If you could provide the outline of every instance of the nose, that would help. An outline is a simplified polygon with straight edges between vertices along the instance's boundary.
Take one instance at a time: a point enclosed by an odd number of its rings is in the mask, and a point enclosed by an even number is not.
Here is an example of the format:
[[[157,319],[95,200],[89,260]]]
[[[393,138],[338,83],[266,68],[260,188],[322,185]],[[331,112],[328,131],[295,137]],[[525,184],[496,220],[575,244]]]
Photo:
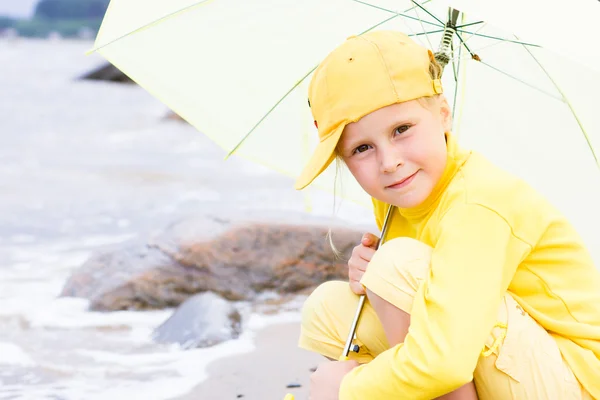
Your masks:
[[[385,148],[381,148],[380,155],[380,171],[383,173],[391,173],[396,172],[398,168],[402,166],[404,163],[403,157],[397,149],[393,148],[393,146],[386,146]]]

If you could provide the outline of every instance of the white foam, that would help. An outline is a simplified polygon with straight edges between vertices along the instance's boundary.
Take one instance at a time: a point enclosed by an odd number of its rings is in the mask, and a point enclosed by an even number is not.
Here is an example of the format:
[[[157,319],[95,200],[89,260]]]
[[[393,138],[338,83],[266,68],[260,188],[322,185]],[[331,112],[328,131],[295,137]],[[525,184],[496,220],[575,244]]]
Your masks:
[[[128,327],[131,331],[129,338],[141,341],[146,341],[154,328],[161,324],[172,315],[174,309],[167,309],[152,311],[127,311],[97,312],[89,311],[89,300],[85,299],[69,297],[61,297],[44,302],[44,307],[32,307],[22,313],[32,328],[59,329],[71,329],[121,327]],[[299,307],[304,299],[300,297],[295,301],[290,302],[290,310],[271,315],[257,314],[251,314],[245,322],[245,329],[254,330],[262,329],[269,325],[300,321]],[[240,304],[240,312],[244,313],[243,306]]]
[[[34,311],[30,311],[26,317],[32,327],[37,328],[71,329],[113,327],[127,327],[143,329],[157,326],[165,320],[172,314],[172,310],[168,309],[155,311],[130,311],[96,312],[88,311],[90,302],[86,299],[67,297],[63,297],[54,299],[46,304],[44,308]]]
[[[42,312],[51,303],[64,284],[64,279],[47,277],[48,278],[40,277],[37,279],[24,282],[19,282],[19,277],[11,277],[11,279],[2,279],[0,286],[0,301],[2,305],[0,308],[0,316],[23,316],[26,320],[30,315]]]
[[[6,249],[11,259],[15,261],[43,262],[50,263],[52,267],[56,267],[57,260],[62,264],[67,264],[73,268],[81,264],[89,254],[90,250],[105,246],[112,245],[124,242],[133,238],[137,235],[133,233],[124,233],[117,235],[113,234],[109,235],[91,235],[76,239],[64,239],[59,242],[35,245],[37,244],[21,243],[17,246],[11,247]],[[87,250],[85,253],[80,250]]]
[[[142,392],[145,400],[166,400],[189,393],[193,388],[208,378],[207,368],[212,362],[225,357],[249,353],[255,349],[254,341],[257,331],[273,324],[300,321],[299,312],[289,312],[275,315],[251,315],[246,322],[244,331],[238,339],[228,341],[209,348],[182,350],[177,346],[165,346],[155,345],[149,352],[124,354],[102,350],[78,349],[73,351],[79,356],[87,357],[93,361],[88,366],[52,365],[52,370],[59,370],[69,376],[72,372],[74,377],[47,385],[23,386],[19,385],[5,386],[4,389],[22,399],[36,399],[43,395],[54,395],[71,399],[95,399],[127,400],[138,397]],[[133,317],[134,313],[122,313]]]
[[[33,359],[22,349],[18,346],[12,343],[4,342],[0,342],[0,366],[10,365],[15,366],[31,367],[36,365]]]

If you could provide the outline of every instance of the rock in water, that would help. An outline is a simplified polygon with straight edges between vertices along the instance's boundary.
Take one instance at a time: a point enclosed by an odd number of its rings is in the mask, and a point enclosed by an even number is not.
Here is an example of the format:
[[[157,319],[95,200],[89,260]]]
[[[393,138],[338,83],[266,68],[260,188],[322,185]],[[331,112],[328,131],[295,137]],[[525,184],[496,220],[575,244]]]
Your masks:
[[[268,290],[284,293],[296,293],[308,288],[312,288],[325,281],[335,279],[347,280],[347,262],[354,246],[360,242],[362,234],[356,231],[341,228],[334,231],[333,240],[342,257],[336,257],[327,239],[328,228],[322,226],[275,224],[249,224],[236,227],[226,232],[209,242],[182,243],[175,254],[164,250],[181,264],[190,268],[210,272],[211,289],[230,300],[241,300],[252,299],[256,294]]]
[[[211,292],[207,292],[191,297],[176,310],[172,316],[156,329],[153,334],[153,339],[160,343],[177,343],[184,349],[213,346],[224,341],[237,338],[241,332],[241,316],[232,304],[221,297]]]
[[[184,267],[160,250],[141,243],[131,243],[119,248],[94,255],[79,268],[67,281],[60,296],[82,297],[90,300],[90,309],[97,311],[161,309],[177,306],[194,294],[208,290],[201,284],[205,281],[201,276],[201,271]]]
[[[156,309],[176,307],[195,294],[211,291],[228,300],[251,300],[266,291],[288,294],[302,293],[328,280],[336,279],[347,280],[347,261],[354,246],[360,242],[361,232],[342,228],[333,231],[333,241],[343,256],[337,258],[331,248],[327,238],[328,227],[315,225],[263,224],[250,223],[219,232],[217,236],[212,238],[204,236],[195,231],[211,231],[205,224],[196,223],[163,238],[145,243],[132,243],[94,255],[70,277],[60,296],[82,297],[90,300],[90,309],[99,311]]]

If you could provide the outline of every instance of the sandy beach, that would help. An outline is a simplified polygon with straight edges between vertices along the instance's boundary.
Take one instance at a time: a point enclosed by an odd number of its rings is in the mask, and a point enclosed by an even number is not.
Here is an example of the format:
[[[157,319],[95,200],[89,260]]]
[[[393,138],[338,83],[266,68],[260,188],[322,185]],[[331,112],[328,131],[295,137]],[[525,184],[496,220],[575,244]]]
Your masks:
[[[297,343],[299,328],[299,323],[286,323],[269,326],[259,332],[255,340],[256,348],[253,352],[221,359],[208,366],[209,377],[205,382],[197,386],[189,393],[175,400],[226,400],[233,399],[256,400],[282,400],[287,393],[293,393],[297,400],[306,400],[308,393],[308,385],[312,368],[316,367],[325,358],[298,348]],[[290,384],[301,385],[296,388],[286,388]]]

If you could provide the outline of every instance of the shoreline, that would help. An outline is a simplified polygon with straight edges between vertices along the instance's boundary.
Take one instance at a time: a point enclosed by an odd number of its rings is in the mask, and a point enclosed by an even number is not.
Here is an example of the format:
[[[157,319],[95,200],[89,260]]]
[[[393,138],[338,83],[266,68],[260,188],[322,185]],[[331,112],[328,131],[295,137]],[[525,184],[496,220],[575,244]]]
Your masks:
[[[258,331],[255,340],[255,349],[251,352],[222,358],[209,364],[207,368],[208,378],[199,384],[186,394],[171,400],[221,400],[235,399],[256,400],[282,400],[287,393],[292,393],[297,400],[307,399],[308,393],[308,387],[311,371],[321,362],[325,360],[322,356],[299,348],[297,344],[300,326],[300,322],[288,323],[270,325]],[[289,384],[300,385],[299,387],[287,388]]]

